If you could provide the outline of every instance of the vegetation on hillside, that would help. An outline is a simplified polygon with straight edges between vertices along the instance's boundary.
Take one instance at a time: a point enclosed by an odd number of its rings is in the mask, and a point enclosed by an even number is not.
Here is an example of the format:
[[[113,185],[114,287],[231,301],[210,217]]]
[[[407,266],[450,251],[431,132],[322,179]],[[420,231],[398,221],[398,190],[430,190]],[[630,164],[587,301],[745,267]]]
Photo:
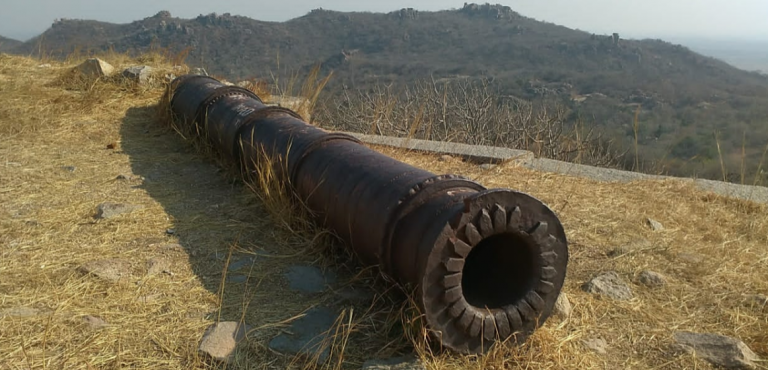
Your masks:
[[[1,36],[0,37],[0,52],[3,52],[12,50],[22,44],[22,42],[12,39]]]
[[[175,18],[168,12],[123,25],[92,21],[60,20],[40,36],[13,49],[18,53],[41,53],[59,58],[72,53],[112,49],[136,54],[158,47],[189,51],[189,64],[204,66],[208,71],[234,79],[284,79],[294,73],[304,74],[319,64],[324,74],[334,73],[325,90],[328,106],[338,106],[348,94],[365,94],[389,85],[392,92],[404,94],[416,81],[433,80],[441,83],[465,80],[486,81],[501,98],[525,102],[539,109],[561,109],[566,123],[587,125],[612,140],[617,151],[628,153],[622,164],[626,168],[641,171],[751,182],[766,179],[759,167],[768,144],[768,76],[740,70],[721,61],[699,55],[682,46],[658,40],[626,40],[617,35],[597,35],[527,18],[504,6],[468,4],[461,9],[431,12],[404,9],[386,14],[334,12],[320,9],[283,23],[263,22],[239,16],[208,14],[190,20]],[[450,122],[460,128],[465,122]]]

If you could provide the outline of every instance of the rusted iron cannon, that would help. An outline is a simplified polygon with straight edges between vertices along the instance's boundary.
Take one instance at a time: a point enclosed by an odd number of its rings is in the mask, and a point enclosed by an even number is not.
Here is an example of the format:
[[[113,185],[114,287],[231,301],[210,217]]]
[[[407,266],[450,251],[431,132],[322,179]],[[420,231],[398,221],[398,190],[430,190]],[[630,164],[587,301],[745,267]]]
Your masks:
[[[379,265],[382,271],[413,290],[431,332],[445,346],[461,353],[482,353],[496,341],[511,339],[520,343],[547,319],[564,283],[568,258],[567,240],[562,225],[552,210],[534,197],[508,189],[487,189],[477,183],[456,175],[437,175],[403,163],[368,148],[349,135],[329,132],[305,123],[294,111],[265,105],[256,95],[245,89],[225,85],[209,77],[188,75],[177,78],[171,85],[171,109],[175,121],[184,131],[198,136],[226,158],[237,162],[245,173],[257,170],[257,166],[271,165],[279,176],[288,183],[293,195],[307,205],[318,223],[334,232],[366,264]]]

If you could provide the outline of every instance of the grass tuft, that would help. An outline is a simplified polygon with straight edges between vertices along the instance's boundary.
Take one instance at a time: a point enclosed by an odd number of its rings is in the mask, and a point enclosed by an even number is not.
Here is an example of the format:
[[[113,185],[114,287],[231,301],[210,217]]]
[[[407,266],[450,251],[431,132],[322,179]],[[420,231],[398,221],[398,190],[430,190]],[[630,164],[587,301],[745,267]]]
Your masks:
[[[228,369],[358,369],[365,360],[415,354],[431,369],[712,368],[691,356],[677,356],[670,353],[674,331],[712,332],[737,337],[763,358],[768,358],[768,318],[764,307],[754,304],[753,295],[768,294],[768,206],[714,195],[677,180],[641,181],[625,184],[596,182],[580,178],[532,171],[508,161],[488,171],[460,160],[388,148],[374,148],[404,162],[435,172],[463,174],[488,186],[510,188],[532,194],[557,211],[569,236],[571,257],[565,289],[574,308],[570,318],[552,318],[523,345],[499,345],[485,356],[456,356],[430,340],[417,305],[404,292],[379,275],[375,268],[363,268],[326,233],[309,223],[304,205],[294,203],[275,173],[275,158],[249,177],[239,178],[232,172],[220,172],[203,147],[196,151],[169,126],[164,83],[141,88],[110,79],[62,84],[61,77],[82,60],[51,62],[51,68],[39,68],[40,60],[0,55],[0,180],[0,321],[0,368],[65,369],[140,368],[193,369],[225,368],[198,353],[197,347],[205,328],[217,321],[243,321],[253,328]],[[325,365],[307,358],[279,355],[269,350],[268,343],[310,308],[321,305],[337,307],[340,314],[323,344],[332,353]],[[291,292],[283,275],[291,265],[311,265],[339,274],[338,282],[322,294],[307,296]],[[583,292],[579,287],[596,273],[614,270],[633,288],[635,299],[619,303]],[[109,258],[127,260],[132,270],[122,281],[110,282],[77,272],[84,263]],[[134,212],[105,220],[94,220],[96,206],[105,200],[143,206]],[[642,270],[653,270],[668,276],[668,286],[653,290],[633,281]],[[370,297],[353,301],[342,297],[343,289],[372,287]],[[595,354],[581,342],[600,338],[610,344],[606,354]],[[159,74],[175,73],[174,62],[148,57],[141,61],[156,61]],[[167,272],[148,275],[149,260],[169,260]],[[119,69],[139,60],[107,55],[103,57]],[[104,319],[109,325],[95,330],[82,319],[88,315]],[[8,316],[8,309],[23,307],[35,310],[31,317]],[[655,233],[644,224],[647,217],[661,222],[666,230]],[[629,252],[616,256],[610,252],[620,247]],[[124,173],[130,180],[115,179]]]

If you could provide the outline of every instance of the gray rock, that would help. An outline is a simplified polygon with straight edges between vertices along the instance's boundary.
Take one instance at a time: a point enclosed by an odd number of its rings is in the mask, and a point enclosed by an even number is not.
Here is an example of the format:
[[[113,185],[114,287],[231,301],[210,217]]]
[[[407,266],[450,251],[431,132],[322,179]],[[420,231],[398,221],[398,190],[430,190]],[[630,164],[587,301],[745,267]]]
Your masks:
[[[598,338],[596,339],[591,339],[583,340],[582,343],[585,347],[599,354],[606,354],[608,346],[606,340]]]
[[[107,219],[115,217],[124,214],[132,212],[140,208],[141,207],[133,205],[127,204],[106,202],[101,204],[97,208],[97,213],[95,217],[98,219]]]
[[[490,170],[495,168],[497,166],[493,164],[489,164],[485,163],[487,164],[482,164],[478,166],[481,169],[486,170]]]
[[[152,67],[146,66],[133,66],[126,69],[122,72],[123,77],[124,77],[139,84],[144,84],[150,81],[152,71]]]
[[[199,347],[200,352],[216,360],[227,363],[233,359],[237,345],[246,338],[246,334],[251,329],[248,325],[235,322],[221,322],[210,326],[206,330]]]
[[[175,229],[171,228],[170,228],[166,230],[166,234],[169,235],[175,235],[176,231]]]
[[[23,307],[16,307],[4,309],[0,309],[0,318],[6,317],[19,318],[24,318],[37,316],[43,313],[43,311],[38,309],[27,307],[21,306]]]
[[[89,262],[81,266],[78,270],[83,273],[96,276],[97,277],[109,281],[116,282],[131,275],[131,267],[129,262],[121,259],[106,259]]]
[[[602,273],[583,285],[582,288],[589,293],[598,294],[617,300],[632,300],[633,294],[630,288],[620,277],[617,272],[608,272]]]
[[[329,309],[324,307],[317,307],[307,312],[305,316],[294,321],[288,330],[272,339],[269,343],[269,348],[279,353],[295,355],[300,354],[312,358],[317,358],[319,363],[325,363],[330,355],[330,349],[328,345],[323,345],[327,336],[337,317],[335,313]]]
[[[406,356],[404,357],[400,357],[383,360],[370,360],[365,362],[362,366],[362,370],[426,370],[426,368],[421,361],[413,356]]]
[[[62,166],[61,169],[68,172],[75,172],[77,168],[76,166]]]
[[[83,322],[92,329],[99,329],[108,326],[109,324],[104,320],[95,316],[87,315],[82,318]]]
[[[113,74],[115,69],[113,66],[100,59],[96,58],[88,59],[78,66],[75,69],[85,76],[96,78],[109,76]]]
[[[676,343],[674,349],[688,353],[692,353],[697,357],[703,359],[717,366],[734,369],[754,369],[756,366],[754,362],[759,360],[758,356],[741,341],[730,337],[714,334],[703,334],[688,332],[678,332],[673,336]]]
[[[366,143],[401,148],[405,148],[413,150],[444,154],[465,158],[472,161],[497,162],[509,160],[521,162],[525,162],[534,160],[534,155],[531,151],[518,150],[496,147],[472,145],[449,142],[432,141],[409,138],[401,138],[377,135],[371,135],[349,132],[343,132],[357,138]]]
[[[572,312],[572,307],[570,302],[565,292],[561,292],[556,301],[553,310],[553,314],[562,318],[569,318]]]
[[[654,288],[661,287],[667,284],[667,278],[661,274],[651,271],[646,270],[640,273],[637,278],[637,282],[648,287]]]
[[[336,279],[335,275],[331,272],[324,274],[319,268],[312,266],[290,266],[285,275],[289,282],[290,288],[298,292],[313,294],[323,292],[328,285],[335,283]]]
[[[659,222],[649,218],[646,221],[650,228],[654,231],[660,231],[664,230],[664,226]]]

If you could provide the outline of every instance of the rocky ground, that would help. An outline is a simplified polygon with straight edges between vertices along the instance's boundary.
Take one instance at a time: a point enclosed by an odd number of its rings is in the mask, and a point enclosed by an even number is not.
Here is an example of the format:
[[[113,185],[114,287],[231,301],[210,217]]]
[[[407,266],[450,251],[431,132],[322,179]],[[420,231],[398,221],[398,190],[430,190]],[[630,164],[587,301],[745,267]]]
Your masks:
[[[74,64],[47,65],[31,59],[0,56],[0,221],[0,369],[189,368],[279,369],[290,368],[344,369],[681,368],[765,368],[768,355],[768,208],[764,205],[707,193],[688,183],[672,180],[646,180],[623,183],[604,183],[577,177],[535,171],[514,163],[482,167],[448,156],[436,156],[377,146],[377,150],[433,172],[464,174],[489,187],[508,187],[529,193],[548,203],[561,217],[570,241],[571,261],[565,288],[555,315],[524,346],[498,348],[484,357],[456,356],[425,344],[411,305],[392,286],[317,235],[318,231],[292,219],[261,193],[252,191],[158,120],[154,106],[160,99],[164,77],[175,69],[161,59],[131,60],[116,56],[107,59],[123,77],[99,79],[85,85],[60,82]],[[153,67],[143,81],[140,68],[121,74],[128,67],[142,65]]]

